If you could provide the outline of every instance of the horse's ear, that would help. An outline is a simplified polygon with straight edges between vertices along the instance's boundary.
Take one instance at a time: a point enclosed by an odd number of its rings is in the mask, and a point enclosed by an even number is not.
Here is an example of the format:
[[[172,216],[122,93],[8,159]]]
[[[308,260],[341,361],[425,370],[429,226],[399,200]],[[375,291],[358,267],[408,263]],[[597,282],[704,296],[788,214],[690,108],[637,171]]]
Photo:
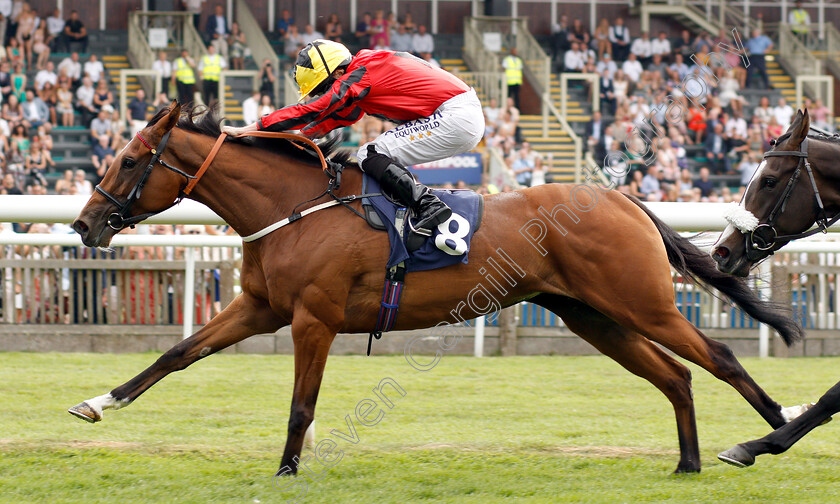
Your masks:
[[[791,135],[785,143],[791,150],[796,150],[807,135],[810,127],[810,123],[807,111],[803,114],[802,110],[798,110],[787,132]]]

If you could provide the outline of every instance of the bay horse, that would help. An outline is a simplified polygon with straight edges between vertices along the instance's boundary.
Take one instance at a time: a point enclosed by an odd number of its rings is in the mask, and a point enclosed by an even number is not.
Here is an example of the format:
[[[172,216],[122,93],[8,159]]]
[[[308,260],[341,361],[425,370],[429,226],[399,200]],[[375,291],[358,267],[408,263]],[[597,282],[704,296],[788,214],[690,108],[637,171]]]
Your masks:
[[[829,134],[811,127],[808,112],[800,110],[786,133],[776,140],[772,150],[764,154],[764,162],[758,167],[747,188],[741,204],[728,218],[730,222],[710,251],[719,271],[735,275],[746,276],[749,270],[791,241],[825,230],[840,219],[840,170],[837,166],[837,160],[840,155],[840,136]],[[811,430],[831,419],[834,414],[840,412],[840,383],[837,383],[824,394],[813,407],[794,420],[762,438],[738,445],[717,455],[721,460],[740,467],[752,465],[756,456],[763,454],[778,454],[784,452]]]
[[[615,191],[596,190],[588,186],[551,184],[486,197],[482,227],[472,237],[469,263],[408,274],[395,330],[421,329],[443,321],[456,323],[527,299],[559,315],[570,329],[631,372],[649,381],[669,399],[675,410],[680,456],[676,472],[698,472],[701,466],[689,369],[659,347],[657,343],[703,368],[735,388],[773,428],[781,427],[792,414],[770,398],[751,378],[726,345],[707,338],[676,309],[670,264],[687,279],[697,279],[725,294],[753,317],[774,327],[789,344],[801,337],[801,330],[786,310],[759,299],[741,279],[716,271],[713,260],[659,220],[639,202]],[[240,294],[201,330],[171,348],[145,370],[107,394],[85,401],[68,411],[89,422],[101,421],[103,410],[125,407],[165,376],[255,334],[271,333],[290,324],[294,346],[295,377],[287,438],[278,474],[295,473],[307,429],[313,422],[317,398],[330,347],[337,333],[369,333],[377,322],[388,255],[388,235],[373,230],[361,219],[341,207],[315,212],[257,240],[243,243]],[[322,193],[327,180],[317,167],[319,162],[286,141],[259,139],[220,139],[220,120],[210,111],[198,112],[174,103],[162,110],[121,151],[73,225],[87,247],[105,247],[120,229],[172,206],[185,194],[211,208],[242,236],[248,236],[292,214],[298,204]],[[337,158],[347,166],[338,196],[360,194],[363,173],[345,158]],[[473,301],[476,286],[494,284],[499,305],[486,309]],[[482,265],[499,256],[499,275],[492,277]]]

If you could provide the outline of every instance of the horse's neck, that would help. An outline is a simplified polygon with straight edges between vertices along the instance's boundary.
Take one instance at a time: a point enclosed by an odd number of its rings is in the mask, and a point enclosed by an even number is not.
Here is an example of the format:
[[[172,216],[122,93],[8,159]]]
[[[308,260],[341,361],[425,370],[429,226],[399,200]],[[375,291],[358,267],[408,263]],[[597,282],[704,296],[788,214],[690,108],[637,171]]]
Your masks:
[[[819,186],[820,196],[825,206],[829,211],[840,212],[840,169],[836,161],[840,154],[840,145],[826,142],[821,142],[821,146],[827,147],[817,152],[810,151],[811,163],[815,168],[823,182]]]
[[[320,168],[285,155],[273,153],[262,149],[232,143],[224,146],[196,186],[190,198],[206,205],[228,223],[242,236],[247,236],[291,215],[297,205],[317,196],[326,190],[328,179]],[[348,180],[343,185],[341,194],[352,192],[361,183],[355,180],[360,176],[349,175]]]

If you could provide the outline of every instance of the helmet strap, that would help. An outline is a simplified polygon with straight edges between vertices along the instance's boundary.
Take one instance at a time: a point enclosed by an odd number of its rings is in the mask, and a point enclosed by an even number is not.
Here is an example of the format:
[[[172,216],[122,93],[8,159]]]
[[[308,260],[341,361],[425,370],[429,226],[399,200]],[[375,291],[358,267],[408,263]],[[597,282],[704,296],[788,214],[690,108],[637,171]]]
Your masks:
[[[318,45],[313,44],[313,46],[316,50],[322,61],[328,77],[330,76],[332,72],[331,72],[325,58]]]

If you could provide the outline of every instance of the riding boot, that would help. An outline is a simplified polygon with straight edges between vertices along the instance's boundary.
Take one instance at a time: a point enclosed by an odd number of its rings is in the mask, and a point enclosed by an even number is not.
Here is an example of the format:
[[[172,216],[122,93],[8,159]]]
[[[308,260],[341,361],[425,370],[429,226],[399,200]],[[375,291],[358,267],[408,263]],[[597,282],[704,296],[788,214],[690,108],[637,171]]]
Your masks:
[[[411,173],[404,167],[391,163],[383,171],[379,181],[383,190],[395,196],[403,203],[413,210],[416,217],[413,227],[422,234],[430,235],[433,228],[449,219],[452,213],[451,209],[436,196],[431,191],[428,187],[415,181]]]

